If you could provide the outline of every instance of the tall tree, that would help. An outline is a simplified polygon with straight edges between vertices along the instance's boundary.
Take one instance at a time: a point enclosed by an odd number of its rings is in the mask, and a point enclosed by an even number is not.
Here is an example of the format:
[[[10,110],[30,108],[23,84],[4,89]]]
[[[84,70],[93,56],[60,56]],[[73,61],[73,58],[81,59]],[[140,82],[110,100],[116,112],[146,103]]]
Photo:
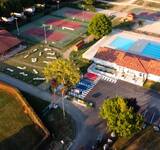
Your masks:
[[[111,21],[106,15],[102,14],[96,14],[91,21],[88,27],[88,31],[89,33],[94,35],[95,37],[100,38],[108,34],[112,31],[112,25]]]
[[[24,8],[26,8],[34,6],[35,2],[34,0],[20,0],[21,4]]]
[[[84,0],[84,3],[88,5],[93,5],[95,2],[95,0]]]
[[[45,0],[35,0],[35,3],[38,4],[44,4],[45,2]]]
[[[9,0],[0,0],[0,16],[3,17],[1,16],[5,17],[9,17],[11,12],[9,2]]]
[[[51,63],[50,63],[45,67],[43,72],[45,77],[47,81],[52,81],[50,80],[54,79],[56,80],[58,84],[63,84],[68,88],[74,85],[79,81],[80,77],[79,69],[70,61],[65,59],[58,59],[56,60]]]
[[[142,126],[143,121],[143,117],[139,114],[135,113],[134,108],[130,106],[130,108],[127,104],[127,100],[120,97],[115,97],[117,98],[107,99],[106,99],[100,108],[100,116],[101,118],[106,120],[107,123],[110,130],[115,132],[118,136],[127,137],[129,137],[136,133],[140,131]]]
[[[21,0],[8,0],[8,7],[10,8],[6,8],[12,11],[10,12],[22,12],[23,10],[22,5],[20,1]]]

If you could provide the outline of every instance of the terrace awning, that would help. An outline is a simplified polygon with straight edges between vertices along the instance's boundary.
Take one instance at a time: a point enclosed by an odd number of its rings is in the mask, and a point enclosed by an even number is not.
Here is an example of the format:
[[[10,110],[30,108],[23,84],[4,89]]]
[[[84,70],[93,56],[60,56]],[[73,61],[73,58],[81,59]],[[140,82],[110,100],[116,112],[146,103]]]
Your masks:
[[[92,73],[86,73],[84,76],[84,77],[89,79],[92,80],[96,80],[97,79],[97,75]]]

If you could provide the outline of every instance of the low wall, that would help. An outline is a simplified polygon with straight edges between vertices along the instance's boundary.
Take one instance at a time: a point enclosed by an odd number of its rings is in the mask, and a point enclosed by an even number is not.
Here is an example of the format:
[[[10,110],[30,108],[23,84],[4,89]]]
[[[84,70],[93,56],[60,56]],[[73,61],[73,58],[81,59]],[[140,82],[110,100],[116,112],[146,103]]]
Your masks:
[[[48,130],[44,125],[43,123],[38,116],[34,111],[33,109],[28,103],[19,91],[19,90],[15,88],[3,83],[4,82],[0,82],[0,90],[4,90],[6,91],[15,97],[16,97],[17,101],[21,104],[23,109],[24,109],[24,113],[28,115],[34,123],[35,124],[40,127],[43,131],[45,135],[41,141],[36,145],[34,149],[38,148],[42,142],[48,138],[50,134]]]

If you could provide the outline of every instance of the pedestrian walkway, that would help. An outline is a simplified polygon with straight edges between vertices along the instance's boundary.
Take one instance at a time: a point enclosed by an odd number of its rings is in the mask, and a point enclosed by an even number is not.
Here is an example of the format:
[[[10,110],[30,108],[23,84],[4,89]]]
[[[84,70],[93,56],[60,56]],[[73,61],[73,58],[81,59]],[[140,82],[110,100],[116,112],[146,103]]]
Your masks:
[[[2,81],[15,87],[22,91],[27,92],[25,93],[29,93],[34,96],[44,100],[48,102],[51,102],[52,98],[50,93],[47,92],[42,90],[39,88],[32,85],[28,84],[24,82],[9,76],[3,73],[0,73],[0,81]]]
[[[101,80],[102,80],[113,83],[115,84],[117,81],[117,79],[105,76],[102,76]]]

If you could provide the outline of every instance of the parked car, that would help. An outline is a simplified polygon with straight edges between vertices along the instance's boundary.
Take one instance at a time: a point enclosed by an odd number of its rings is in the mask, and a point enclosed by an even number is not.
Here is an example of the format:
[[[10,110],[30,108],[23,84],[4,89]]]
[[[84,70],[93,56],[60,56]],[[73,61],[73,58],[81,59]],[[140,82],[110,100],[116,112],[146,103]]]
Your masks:
[[[96,98],[102,95],[102,93],[98,92],[96,93],[95,93],[91,96],[95,98]]]

